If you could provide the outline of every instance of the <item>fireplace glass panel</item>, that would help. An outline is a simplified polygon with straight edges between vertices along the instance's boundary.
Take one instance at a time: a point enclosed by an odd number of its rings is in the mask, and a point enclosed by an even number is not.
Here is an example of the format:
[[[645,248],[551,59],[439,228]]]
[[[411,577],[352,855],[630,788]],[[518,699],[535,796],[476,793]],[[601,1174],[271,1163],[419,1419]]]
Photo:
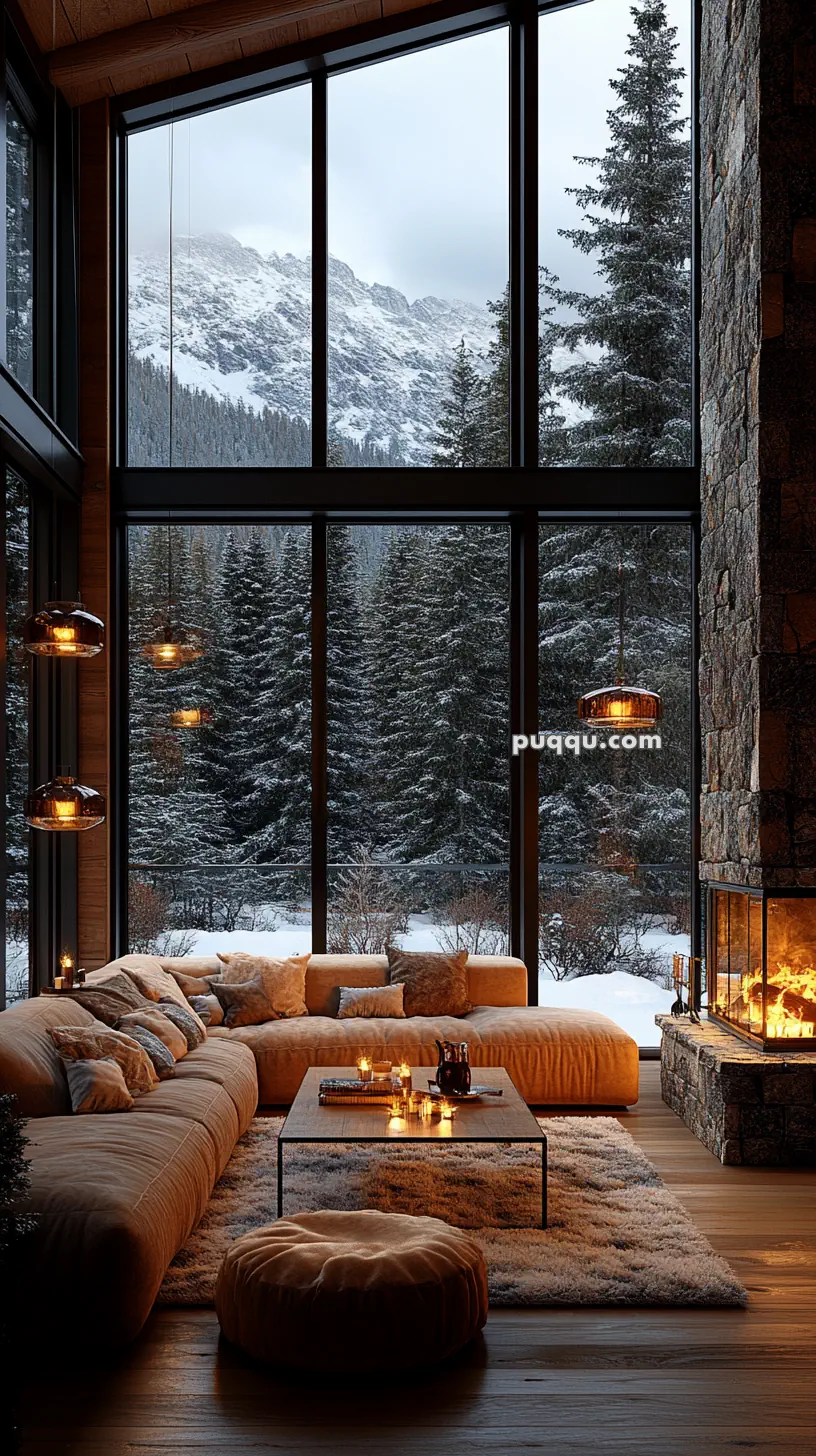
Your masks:
[[[722,1024],[769,1049],[791,1047],[792,1040],[809,1049],[816,1041],[816,894],[801,891],[795,894],[712,888],[710,895],[709,982],[709,1014]]]

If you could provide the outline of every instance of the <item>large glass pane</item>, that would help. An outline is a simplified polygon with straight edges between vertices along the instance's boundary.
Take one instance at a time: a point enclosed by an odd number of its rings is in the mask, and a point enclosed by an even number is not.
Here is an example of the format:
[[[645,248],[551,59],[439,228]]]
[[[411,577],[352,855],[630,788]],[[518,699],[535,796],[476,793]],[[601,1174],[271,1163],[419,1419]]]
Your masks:
[[[508,462],[508,31],[504,28],[335,77],[329,80],[329,461],[333,465],[436,465],[454,467]]]
[[[134,466],[301,466],[310,464],[311,356],[311,150],[310,89],[303,86],[133,135],[128,140],[128,341],[129,355],[128,462]]]
[[[611,1015],[645,1046],[659,1043],[653,1014],[668,1010],[674,998],[671,976],[673,952],[689,953],[691,597],[689,528],[683,525],[606,525],[577,523],[540,525],[539,727],[541,899],[540,904],[540,1003],[594,1007]],[[660,693],[664,713],[653,729],[586,728],[575,715],[578,697],[618,682]]]
[[[4,641],[5,649],[3,664],[5,709],[4,736],[5,766],[5,898],[4,985],[0,982],[0,1004],[10,1004],[29,995],[29,833],[23,820],[23,799],[29,788],[29,658],[23,646],[23,625],[30,609],[29,495],[24,482],[11,469],[6,471],[4,485],[5,561]]]
[[[471,524],[446,526],[330,526],[328,548],[328,770],[329,948],[381,952],[390,943],[428,949],[503,950],[508,942],[509,530],[504,526]]]
[[[34,231],[35,141],[13,101],[6,101],[6,360],[9,370],[27,391],[34,393]]]
[[[130,689],[129,716],[129,939],[131,948],[169,954],[243,948],[274,954],[309,950],[311,941],[310,886],[311,768],[310,530],[299,526],[172,526],[129,528]],[[179,668],[157,669],[143,649],[166,635],[202,654]]]
[[[691,463],[691,307],[690,72],[691,4],[686,0],[604,0],[547,14],[540,19],[540,463],[598,467],[681,466]]]

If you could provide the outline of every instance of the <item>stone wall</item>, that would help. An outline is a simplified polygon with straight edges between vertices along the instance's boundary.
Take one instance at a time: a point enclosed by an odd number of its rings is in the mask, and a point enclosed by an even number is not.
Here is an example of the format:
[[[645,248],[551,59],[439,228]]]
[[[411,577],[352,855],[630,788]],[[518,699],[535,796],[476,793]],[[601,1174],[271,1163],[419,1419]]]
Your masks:
[[[663,1099],[721,1162],[728,1164],[816,1166],[816,1060],[811,1053],[764,1053],[710,1022],[695,1026],[686,1018],[656,1017],[663,1034],[661,1053],[661,1082]]]
[[[816,884],[816,9],[812,0],[704,0],[701,69],[702,432],[701,651],[700,678],[703,745],[702,878],[771,886]]]

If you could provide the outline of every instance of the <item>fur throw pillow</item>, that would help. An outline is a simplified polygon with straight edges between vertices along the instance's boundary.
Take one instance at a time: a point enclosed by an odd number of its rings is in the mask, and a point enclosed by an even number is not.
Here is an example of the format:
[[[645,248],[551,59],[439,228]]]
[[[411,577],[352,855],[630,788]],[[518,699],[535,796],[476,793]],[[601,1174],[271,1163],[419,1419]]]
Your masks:
[[[241,952],[218,955],[224,965],[221,985],[246,984],[258,978],[262,980],[270,1006],[275,1017],[290,1018],[309,1015],[305,1001],[306,970],[311,953],[282,959],[256,956]],[[213,991],[226,1006],[221,996],[221,988],[217,982],[212,987]]]
[[[403,1005],[405,987],[400,983],[379,987],[339,987],[339,1008],[337,1013],[338,1019],[356,1018],[405,1018],[405,1013]]]
[[[404,984],[404,1010],[406,1016],[443,1016],[460,1017],[473,1009],[468,995],[467,952],[463,950],[452,954],[441,952],[411,952],[389,947],[388,954],[390,982]]]
[[[148,1031],[167,1047],[175,1062],[184,1057],[188,1049],[185,1034],[156,1006],[152,1006],[149,1010],[133,1012],[120,1019],[116,1029],[129,1034],[132,1030],[141,1027]]]
[[[120,1065],[128,1090],[133,1097],[151,1091],[159,1082],[150,1059],[139,1042],[124,1033],[107,1028],[106,1027],[51,1027],[48,1032],[63,1061],[113,1059]]]

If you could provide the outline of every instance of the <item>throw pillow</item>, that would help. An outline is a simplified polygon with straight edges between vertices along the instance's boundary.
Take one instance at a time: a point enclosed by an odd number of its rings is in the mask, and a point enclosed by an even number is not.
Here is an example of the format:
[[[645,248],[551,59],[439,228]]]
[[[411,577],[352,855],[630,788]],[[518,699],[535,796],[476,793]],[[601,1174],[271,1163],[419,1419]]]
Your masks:
[[[140,968],[134,970],[128,969],[127,974],[132,977],[139,990],[150,1000],[156,1003],[164,997],[183,1007],[187,1007],[189,1003],[171,974],[158,967],[154,968]],[[205,1030],[202,1022],[201,1031]]]
[[[206,1040],[206,1030],[202,1030],[200,1026],[200,1018],[193,1014],[192,1008],[179,1006],[174,1002],[162,998],[159,1004],[160,1009],[163,1015],[177,1026],[185,1038],[188,1051],[193,1051]]]
[[[403,1002],[405,988],[402,983],[379,987],[339,987],[339,1008],[337,1013],[338,1019],[357,1017],[370,1017],[405,1018]]]
[[[49,1033],[56,1048],[65,1061],[113,1058],[121,1068],[129,1092],[135,1097],[153,1089],[159,1082],[149,1058],[140,1044],[128,1035],[105,1027],[81,1027],[49,1027]]]
[[[222,977],[222,984],[246,984],[260,977],[263,981],[270,1006],[276,1017],[288,1018],[309,1015],[305,1001],[305,989],[306,969],[311,954],[284,958],[260,957],[241,952],[218,955],[225,967]],[[212,990],[221,1000],[219,984],[214,982]]]
[[[389,947],[388,954],[390,982],[404,984],[404,1009],[406,1016],[462,1016],[473,1008],[469,998],[466,966],[467,952],[463,950],[452,954],[429,952],[411,952]]]
[[[189,997],[191,1007],[196,1013],[205,1026],[217,1027],[224,1023],[224,1011],[217,997],[213,994]]]
[[[171,968],[169,973],[183,994],[188,1000],[193,997],[208,994],[210,990],[211,981],[215,979],[221,979],[221,972],[211,975],[193,976]]]
[[[129,1110],[133,1105],[133,1098],[128,1090],[121,1068],[115,1060],[107,1058],[94,1060],[83,1059],[68,1062],[65,1067],[73,1114],[109,1113]]]
[[[130,1025],[128,1034],[139,1043],[147,1055],[159,1080],[162,1081],[175,1076],[175,1059],[171,1051],[159,1037],[142,1025]]]
[[[103,980],[90,982],[66,992],[55,993],[67,1002],[74,1002],[90,1012],[97,1020],[112,1028],[124,1014],[150,1004],[125,971],[120,971]],[[48,990],[44,994],[53,994]]]
[[[147,1030],[166,1046],[175,1061],[179,1060],[187,1054],[187,1042],[183,1032],[155,1005],[150,1010],[132,1012],[120,1019],[116,1029],[128,1033],[133,1029],[141,1027]]]
[[[227,1028],[250,1025],[256,1025],[281,1018],[269,998],[263,976],[258,975],[252,980],[242,983],[214,984],[214,992],[224,1012],[224,1023]]]

